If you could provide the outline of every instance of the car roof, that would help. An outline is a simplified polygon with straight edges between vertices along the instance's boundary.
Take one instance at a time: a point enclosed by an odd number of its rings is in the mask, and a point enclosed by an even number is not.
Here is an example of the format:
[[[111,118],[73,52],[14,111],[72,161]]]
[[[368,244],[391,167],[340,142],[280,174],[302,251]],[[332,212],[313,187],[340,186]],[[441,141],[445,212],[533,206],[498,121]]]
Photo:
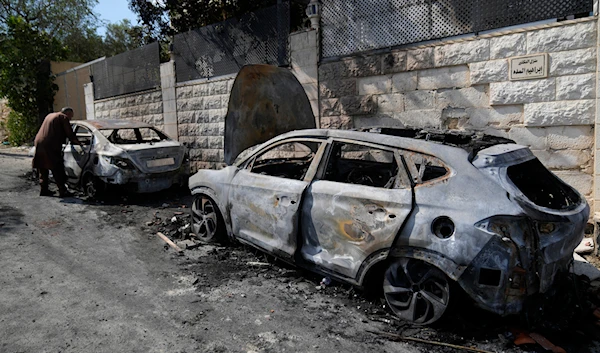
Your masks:
[[[105,120],[89,120],[71,121],[89,128],[94,128],[98,130],[113,129],[140,128],[154,127],[152,125],[142,122],[130,120],[120,119],[116,119],[112,120],[109,119]]]
[[[400,148],[432,155],[445,156],[456,156],[457,154],[467,156],[468,152],[461,148],[417,139],[359,131],[330,129],[306,129],[292,131],[278,136],[267,142],[269,144],[283,139],[307,137],[327,138],[331,137],[335,138],[346,139],[376,144],[391,147]]]

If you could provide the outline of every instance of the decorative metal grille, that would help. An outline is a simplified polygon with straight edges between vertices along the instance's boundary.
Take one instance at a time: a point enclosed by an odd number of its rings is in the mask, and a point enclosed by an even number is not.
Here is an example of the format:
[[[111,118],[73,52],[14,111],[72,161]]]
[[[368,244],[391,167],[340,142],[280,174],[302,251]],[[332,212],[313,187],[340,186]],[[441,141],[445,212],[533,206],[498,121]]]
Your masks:
[[[93,64],[91,69],[94,86],[94,97],[96,100],[150,89],[160,87],[160,69],[159,46],[158,41],[147,45],[106,59],[97,63]]]
[[[571,15],[589,14],[593,9],[593,0],[438,0],[323,0],[322,15],[322,57],[332,57],[407,44],[471,33],[554,18],[564,18]]]
[[[173,43],[177,82],[183,82],[196,79],[224,75],[238,72],[243,65],[250,64],[270,64],[282,66],[289,63],[288,36],[290,29],[290,7],[288,1],[283,3],[248,14],[238,19],[231,19],[195,30],[175,35]]]

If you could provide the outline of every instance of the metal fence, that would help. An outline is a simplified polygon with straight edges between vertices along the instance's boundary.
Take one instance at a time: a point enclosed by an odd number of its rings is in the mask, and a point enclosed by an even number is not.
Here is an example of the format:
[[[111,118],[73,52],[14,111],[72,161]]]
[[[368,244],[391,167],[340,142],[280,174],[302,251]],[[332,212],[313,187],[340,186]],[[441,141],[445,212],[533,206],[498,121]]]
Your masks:
[[[102,99],[110,97],[152,89],[160,86],[160,69],[159,46],[158,41],[150,44],[106,59],[92,65],[91,70],[94,87],[94,100]]]
[[[571,15],[589,15],[593,10],[593,0],[324,0],[322,14],[322,57],[341,56],[376,49],[384,48],[471,33],[555,18],[564,18]]]
[[[235,73],[244,65],[262,63],[283,66],[289,63],[288,37],[290,30],[290,7],[288,1],[281,4],[263,9],[246,15],[238,19],[231,19],[195,30],[175,35],[173,43],[177,82],[183,82],[191,80]]]

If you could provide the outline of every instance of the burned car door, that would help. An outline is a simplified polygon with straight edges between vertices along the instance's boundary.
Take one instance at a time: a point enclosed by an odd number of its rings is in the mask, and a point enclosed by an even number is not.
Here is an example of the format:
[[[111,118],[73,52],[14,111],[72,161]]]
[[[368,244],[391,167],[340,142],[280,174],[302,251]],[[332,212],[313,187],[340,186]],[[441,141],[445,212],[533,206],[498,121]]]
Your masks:
[[[296,251],[297,247],[299,212],[303,194],[313,175],[323,150],[324,142],[317,139],[295,139],[281,142],[269,147],[249,160],[243,169],[238,172],[231,182],[229,198],[232,231],[241,241],[245,241],[274,254],[286,258],[291,258]]]
[[[411,185],[400,154],[396,151],[375,145],[341,140],[333,142],[327,161],[319,179],[312,183],[306,194],[302,212],[303,236],[301,255],[304,260],[347,277],[354,279],[364,261],[371,255],[390,248],[403,223],[411,212],[413,201]]]
[[[83,168],[89,159],[90,151],[92,147],[93,139],[93,134],[88,128],[74,123],[73,128],[78,139],[82,144],[82,146],[74,145],[69,142],[63,147],[63,154],[65,169],[69,184],[77,184],[80,180]]]

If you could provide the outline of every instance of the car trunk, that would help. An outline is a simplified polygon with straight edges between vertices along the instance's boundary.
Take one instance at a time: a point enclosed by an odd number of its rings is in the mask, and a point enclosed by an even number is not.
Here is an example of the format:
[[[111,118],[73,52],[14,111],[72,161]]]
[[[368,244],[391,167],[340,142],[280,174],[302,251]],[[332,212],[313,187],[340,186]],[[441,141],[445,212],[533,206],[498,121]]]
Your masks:
[[[176,142],[168,141],[163,141],[152,144],[126,145],[117,145],[126,151],[138,169],[144,173],[159,173],[172,171],[178,169],[181,165],[183,157],[182,149]]]
[[[527,147],[512,144],[508,145],[497,145],[480,151],[471,163],[501,185],[507,192],[507,196],[521,207],[526,221],[522,225],[520,234],[511,234],[510,238],[518,245],[522,263],[531,263],[529,270],[535,270],[538,275],[540,292],[545,292],[552,284],[557,273],[565,270],[572,259],[572,252],[582,239],[584,231],[589,215],[589,207],[585,199],[579,193],[548,170],[532,153]]]

